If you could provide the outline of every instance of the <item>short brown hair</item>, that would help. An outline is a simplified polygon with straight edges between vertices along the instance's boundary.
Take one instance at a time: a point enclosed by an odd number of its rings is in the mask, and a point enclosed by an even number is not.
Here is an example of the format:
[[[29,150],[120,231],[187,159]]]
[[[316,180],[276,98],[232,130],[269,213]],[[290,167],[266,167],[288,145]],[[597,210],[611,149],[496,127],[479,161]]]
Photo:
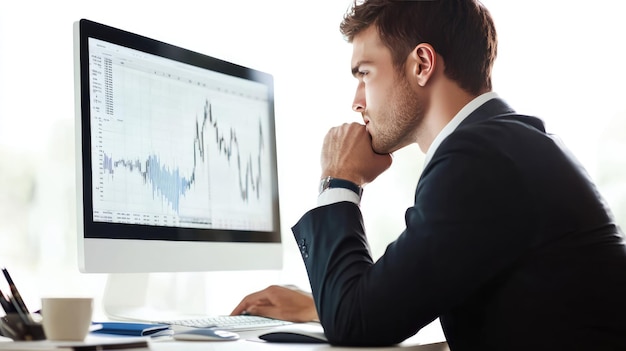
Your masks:
[[[365,0],[361,2],[354,0],[354,4],[346,14],[340,26],[340,31],[350,43],[358,33],[375,23],[382,41],[390,49],[395,67],[402,68],[408,55],[419,43],[429,43],[444,60],[446,76],[455,81],[465,90],[476,95],[485,90],[491,90],[491,72],[497,53],[497,39],[495,27],[489,11],[477,0]]]

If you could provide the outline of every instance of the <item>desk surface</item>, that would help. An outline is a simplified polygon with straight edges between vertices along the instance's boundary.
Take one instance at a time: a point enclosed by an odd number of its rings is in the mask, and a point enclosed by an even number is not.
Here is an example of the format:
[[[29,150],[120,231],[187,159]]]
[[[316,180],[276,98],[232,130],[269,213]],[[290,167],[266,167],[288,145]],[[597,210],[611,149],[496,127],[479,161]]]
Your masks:
[[[305,344],[283,343],[271,343],[260,340],[255,337],[244,337],[243,334],[241,339],[237,341],[190,341],[186,342],[169,339],[150,340],[150,349],[154,351],[201,351],[213,350],[220,351],[224,350],[231,351],[268,350],[337,350],[354,351],[355,347],[334,347],[327,344]],[[450,351],[446,342],[440,342],[424,344],[409,339],[398,346],[390,347],[379,347],[374,349],[378,351],[395,350],[442,351]]]
[[[335,350],[356,351],[355,347],[334,347],[328,344],[313,343],[309,344],[285,343],[273,343],[260,340],[258,336],[271,330],[270,328],[253,331],[238,332],[240,339],[236,341],[176,341],[170,336],[148,338],[151,351],[223,351],[276,350]],[[450,351],[439,330],[434,326],[427,326],[414,336],[400,344],[392,347],[377,347],[372,349],[377,351],[396,350],[445,351]],[[30,343],[13,343],[12,340],[0,337],[0,350],[45,350],[53,348],[40,345],[36,346]],[[87,342],[93,342],[95,337],[99,339],[108,338],[101,335],[89,336]],[[114,337],[117,341],[120,337]]]
[[[215,342],[171,342],[163,341],[151,343],[150,350],[155,351],[214,351],[220,351],[224,350],[233,351],[270,350],[331,350],[335,351],[339,350],[350,351],[355,351],[355,347],[333,347],[326,344],[290,344],[268,343],[262,342],[258,343],[253,341],[240,340],[235,342],[223,342],[219,341]],[[390,347],[392,348],[373,348],[378,351],[395,350],[437,351],[450,351],[445,341],[440,343],[421,345]]]
[[[214,350],[219,351],[223,350],[232,351],[267,350],[335,350],[355,351],[355,347],[334,347],[327,344],[315,344],[271,343],[260,340],[257,336],[268,330],[256,331],[239,332],[241,338],[236,341],[209,341],[205,342],[193,341],[175,341],[170,338],[158,338],[150,341],[150,349],[154,351],[175,351]],[[395,350],[444,351],[449,351],[446,341],[442,341],[441,335],[433,333],[428,330],[423,330],[399,345],[392,347],[379,347],[374,349],[378,351]]]
[[[150,351],[238,351],[261,350],[337,350],[354,351],[355,347],[334,347],[327,344],[316,344],[276,343],[267,342],[258,339],[258,335],[267,330],[252,332],[240,332],[241,339],[234,341],[175,341],[171,336],[167,336],[148,339]],[[430,343],[431,342],[424,342],[419,334],[394,347],[382,347],[372,348],[378,351],[395,350],[444,351],[449,351],[448,344],[442,341]],[[45,344],[47,341],[33,343],[27,342],[14,343],[9,339],[1,338],[0,346],[0,350],[10,350],[14,351],[21,350],[54,350],[53,344]],[[144,347],[140,350],[147,350]]]

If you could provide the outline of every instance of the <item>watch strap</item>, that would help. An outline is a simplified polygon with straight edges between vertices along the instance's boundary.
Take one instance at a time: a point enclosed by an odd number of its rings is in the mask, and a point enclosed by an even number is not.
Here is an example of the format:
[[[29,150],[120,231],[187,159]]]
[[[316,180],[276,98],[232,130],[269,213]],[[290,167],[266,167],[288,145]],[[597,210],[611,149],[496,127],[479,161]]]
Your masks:
[[[350,190],[357,194],[360,198],[362,195],[362,188],[355,183],[351,181],[347,180],[328,176],[322,179],[320,183],[319,193],[321,193],[328,189],[337,188],[341,188]]]

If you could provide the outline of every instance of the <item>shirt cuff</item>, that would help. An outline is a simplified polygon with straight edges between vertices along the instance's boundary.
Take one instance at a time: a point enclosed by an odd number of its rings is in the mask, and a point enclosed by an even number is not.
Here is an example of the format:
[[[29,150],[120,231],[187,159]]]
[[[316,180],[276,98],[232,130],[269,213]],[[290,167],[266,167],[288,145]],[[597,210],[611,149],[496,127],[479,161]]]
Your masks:
[[[327,205],[344,201],[352,202],[359,206],[360,202],[360,196],[353,191],[348,189],[342,188],[331,188],[324,191],[318,196],[317,205],[319,207]]]

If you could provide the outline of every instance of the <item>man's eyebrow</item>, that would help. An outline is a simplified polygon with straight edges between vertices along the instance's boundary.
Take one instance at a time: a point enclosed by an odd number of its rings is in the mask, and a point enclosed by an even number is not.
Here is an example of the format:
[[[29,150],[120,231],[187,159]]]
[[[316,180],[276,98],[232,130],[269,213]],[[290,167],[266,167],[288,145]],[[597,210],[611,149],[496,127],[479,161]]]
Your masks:
[[[367,64],[372,62],[370,61],[359,61],[352,67],[351,71],[353,76],[356,77],[360,67],[361,66],[364,64]]]

